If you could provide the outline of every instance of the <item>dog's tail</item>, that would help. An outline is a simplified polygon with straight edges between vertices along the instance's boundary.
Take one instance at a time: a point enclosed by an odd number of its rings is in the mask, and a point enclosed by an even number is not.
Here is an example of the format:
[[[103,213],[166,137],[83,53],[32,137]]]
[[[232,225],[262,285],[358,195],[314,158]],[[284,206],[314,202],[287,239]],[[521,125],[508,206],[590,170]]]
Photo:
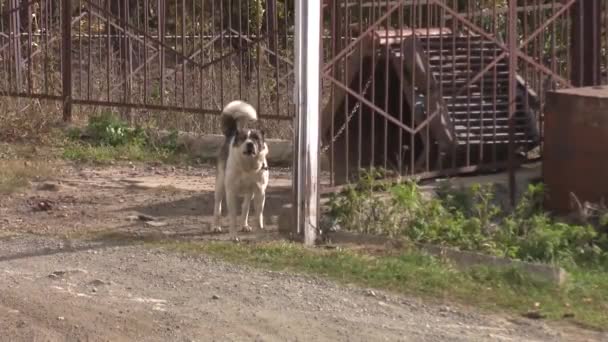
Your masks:
[[[242,120],[257,121],[257,113],[253,106],[246,102],[238,100],[231,102],[225,106],[222,112],[221,117],[222,130],[225,136],[228,137],[233,136],[237,131],[237,123]]]

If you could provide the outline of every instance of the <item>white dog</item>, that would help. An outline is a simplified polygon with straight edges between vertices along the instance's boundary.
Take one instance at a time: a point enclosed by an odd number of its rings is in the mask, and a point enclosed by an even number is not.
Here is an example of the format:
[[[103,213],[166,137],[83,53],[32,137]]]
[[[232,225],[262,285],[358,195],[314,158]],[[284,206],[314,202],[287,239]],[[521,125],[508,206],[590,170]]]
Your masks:
[[[254,200],[255,217],[254,226],[259,229],[264,229],[263,213],[265,200],[265,194],[269,178],[268,164],[266,158],[268,150],[264,137],[264,132],[260,130],[238,128],[237,124],[257,120],[256,110],[248,103],[241,101],[234,101],[225,106],[221,115],[221,122],[225,140],[219,152],[217,163],[214,215],[214,232],[221,232],[221,212],[222,200],[225,192],[229,219],[229,231],[232,238],[236,239],[237,229],[237,215],[238,205],[237,198],[243,195],[242,215],[238,223],[244,231],[251,231],[248,221],[248,216],[251,200]]]

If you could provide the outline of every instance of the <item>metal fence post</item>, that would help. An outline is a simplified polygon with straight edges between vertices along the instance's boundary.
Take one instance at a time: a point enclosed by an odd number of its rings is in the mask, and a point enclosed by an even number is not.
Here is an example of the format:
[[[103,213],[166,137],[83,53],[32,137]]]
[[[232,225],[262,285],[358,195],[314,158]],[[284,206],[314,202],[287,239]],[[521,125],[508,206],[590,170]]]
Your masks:
[[[516,198],[515,157],[514,144],[514,121],[517,108],[516,95],[516,90],[517,82],[516,78],[518,55],[517,20],[517,1],[509,1],[508,16],[508,32],[509,70],[508,112],[508,130],[509,134],[508,149],[508,167],[509,189],[511,205],[515,206]]]
[[[61,25],[62,47],[62,88],[63,110],[63,120],[66,122],[70,122],[72,118],[72,58],[71,50],[72,52],[71,29],[71,0],[62,0],[61,5]]]
[[[296,193],[296,202],[294,206],[296,212],[296,223],[299,233],[304,233],[304,243],[309,246],[314,245],[316,239],[318,224],[318,209],[319,199],[318,195],[319,177],[319,124],[321,57],[320,49],[321,45],[321,3],[317,1],[296,0],[295,46],[296,70],[295,94],[297,119],[297,137],[296,144],[297,160],[296,178],[297,182]]]

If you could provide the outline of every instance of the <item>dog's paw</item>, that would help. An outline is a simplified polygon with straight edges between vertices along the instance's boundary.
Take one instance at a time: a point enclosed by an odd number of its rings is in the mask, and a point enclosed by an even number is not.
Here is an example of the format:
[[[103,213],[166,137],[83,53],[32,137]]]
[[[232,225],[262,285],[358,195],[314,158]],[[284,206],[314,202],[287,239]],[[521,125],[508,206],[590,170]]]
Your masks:
[[[246,225],[242,227],[241,231],[244,232],[252,232],[252,228],[248,225]]]
[[[222,229],[221,226],[214,226],[212,229],[212,233],[222,233]]]

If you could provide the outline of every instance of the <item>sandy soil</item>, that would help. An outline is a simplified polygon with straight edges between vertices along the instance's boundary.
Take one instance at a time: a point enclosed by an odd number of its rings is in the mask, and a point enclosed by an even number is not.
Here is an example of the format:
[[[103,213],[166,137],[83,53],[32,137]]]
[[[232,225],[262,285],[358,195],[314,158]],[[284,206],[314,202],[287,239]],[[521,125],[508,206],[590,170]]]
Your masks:
[[[416,299],[359,288],[292,274],[262,271],[228,264],[202,256],[197,257],[146,247],[116,238],[117,235],[156,236],[171,239],[222,239],[226,236],[210,234],[213,188],[213,170],[205,168],[182,168],[139,166],[117,166],[102,168],[85,168],[63,165],[51,177],[53,181],[35,182],[23,193],[0,198],[0,341],[449,341],[606,341],[608,336],[579,328],[486,313],[450,304],[429,304]],[[289,174],[283,170],[272,170],[273,185],[268,198],[267,219],[269,230],[246,235],[245,239],[274,239],[278,211],[288,196]],[[157,218],[152,224],[133,218],[140,213]],[[114,234],[114,239],[102,238],[103,233]]]

